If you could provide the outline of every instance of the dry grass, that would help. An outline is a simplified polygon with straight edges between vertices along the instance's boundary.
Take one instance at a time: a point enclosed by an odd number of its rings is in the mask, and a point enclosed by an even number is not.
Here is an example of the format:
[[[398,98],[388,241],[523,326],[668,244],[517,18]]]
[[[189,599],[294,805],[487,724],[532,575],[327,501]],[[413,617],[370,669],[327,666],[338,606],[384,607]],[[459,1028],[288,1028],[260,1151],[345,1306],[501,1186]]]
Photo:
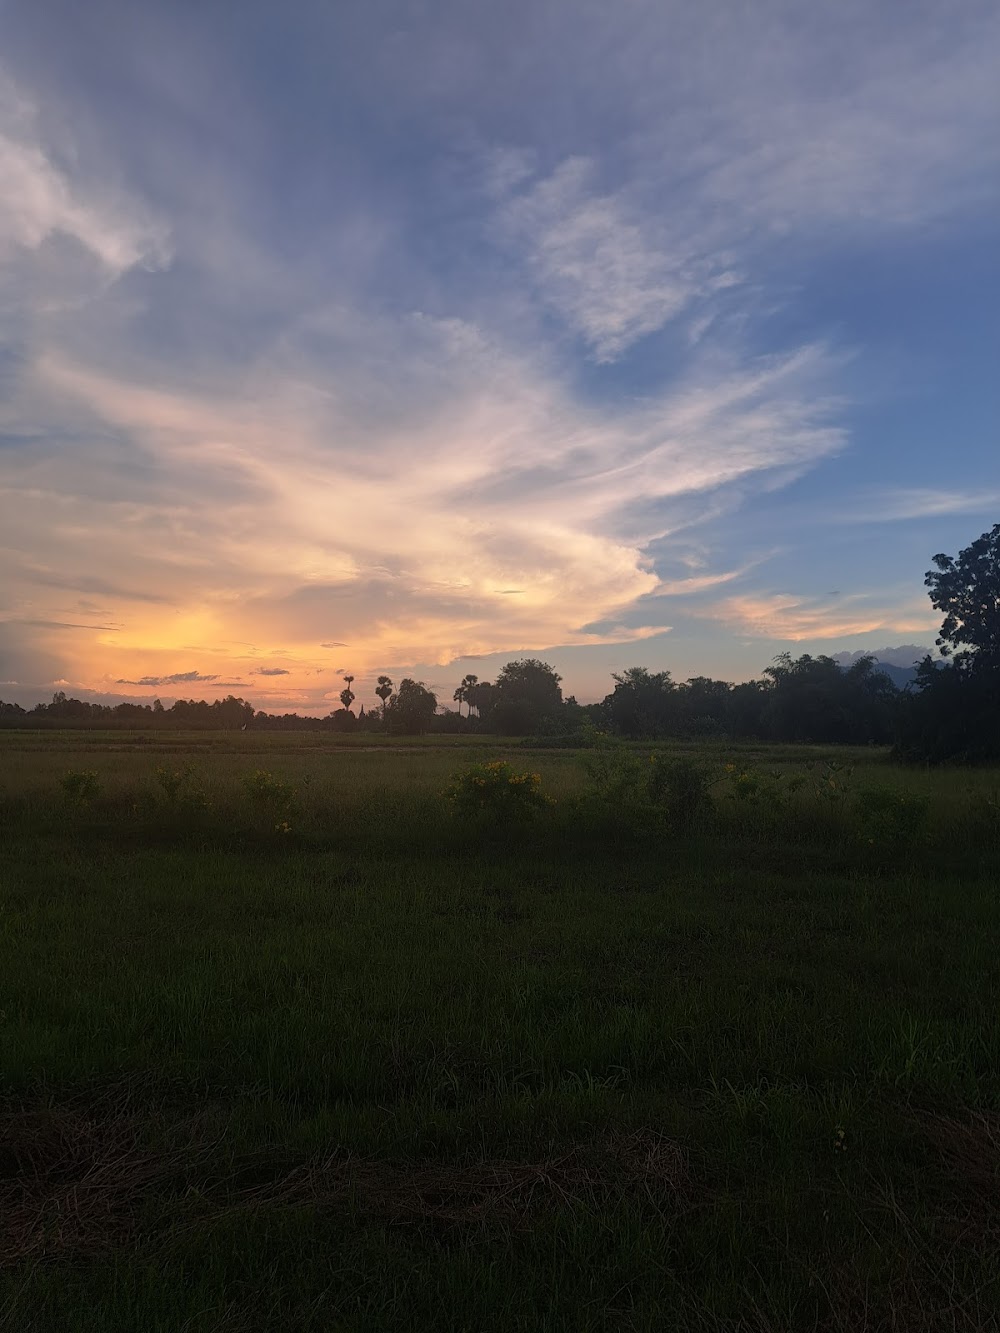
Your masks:
[[[392,1225],[423,1224],[528,1228],[541,1210],[603,1209],[612,1198],[638,1197],[662,1213],[681,1214],[699,1199],[683,1152],[675,1143],[650,1130],[612,1137],[540,1162],[484,1160],[461,1164],[380,1160],[339,1153],[294,1164],[261,1154],[237,1160],[223,1176],[219,1172],[219,1143],[200,1138],[197,1120],[172,1127],[183,1146],[169,1150],[150,1146],[151,1119],[143,1115],[126,1090],[89,1104],[8,1109],[0,1115],[0,1268],[40,1261],[93,1257],[136,1241],[145,1228],[147,1241],[168,1224],[174,1232],[239,1212],[306,1207],[343,1207]]]
[[[156,1152],[144,1146],[138,1117],[126,1106],[123,1110],[105,1101],[88,1110],[77,1106],[8,1111],[0,1115],[0,1268],[45,1258],[92,1256],[128,1242],[134,1234],[142,1208],[154,1192],[165,1189],[183,1171],[184,1154]]]
[[[847,1269],[831,1284],[832,1327],[839,1333],[874,1333],[892,1329],[902,1333],[1000,1333],[1000,1291],[995,1280],[974,1277],[978,1259],[992,1257],[1000,1250],[1000,1113],[968,1110],[950,1114],[911,1108],[906,1115],[917,1139],[927,1149],[927,1166],[921,1173],[915,1197],[907,1197],[889,1180],[872,1180],[869,1195],[876,1212],[889,1219],[896,1239],[896,1273],[887,1304],[884,1291],[877,1299]]]

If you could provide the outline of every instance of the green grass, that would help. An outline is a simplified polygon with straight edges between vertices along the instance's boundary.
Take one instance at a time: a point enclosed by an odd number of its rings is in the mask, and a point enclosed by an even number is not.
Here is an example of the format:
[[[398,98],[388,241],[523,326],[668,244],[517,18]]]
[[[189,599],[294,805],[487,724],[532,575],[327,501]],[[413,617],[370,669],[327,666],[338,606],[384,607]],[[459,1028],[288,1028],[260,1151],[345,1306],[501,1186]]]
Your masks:
[[[0,733],[0,1327],[21,1330],[745,1330],[994,1329],[1000,1301],[1000,937],[996,773],[893,769],[880,752],[674,746],[711,769],[714,810],[688,828],[644,825],[645,814],[584,803],[587,755],[476,740],[352,748],[317,736]],[[539,774],[557,804],[524,829],[455,820],[441,794],[456,769],[497,757]],[[875,786],[929,802],[913,836],[871,835],[864,794]],[[782,805],[737,799],[727,761],[738,771],[799,773],[804,786]],[[170,802],[155,770],[188,764],[198,800]],[[77,807],[59,787],[67,770],[97,772],[99,795]],[[254,799],[246,780],[261,768],[294,793]],[[855,768],[841,797],[822,792],[829,761]]]

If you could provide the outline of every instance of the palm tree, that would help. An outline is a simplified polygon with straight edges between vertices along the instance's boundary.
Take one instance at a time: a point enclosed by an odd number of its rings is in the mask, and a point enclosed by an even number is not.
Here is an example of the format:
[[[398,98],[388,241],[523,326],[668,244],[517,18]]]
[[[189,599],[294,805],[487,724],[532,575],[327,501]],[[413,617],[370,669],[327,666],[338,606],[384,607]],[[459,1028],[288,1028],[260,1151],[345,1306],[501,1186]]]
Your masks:
[[[350,688],[355,678],[353,675],[345,675],[343,678],[346,684],[346,688],[340,693],[340,699],[345,709],[349,711],[352,704],[356,696]]]
[[[385,720],[388,700],[392,693],[394,688],[393,683],[389,677],[385,675],[380,675],[377,679],[377,687],[375,691],[376,696],[382,701],[382,707],[383,723]]]
[[[459,716],[461,712],[461,701],[466,702],[470,717],[475,687],[478,682],[478,676],[471,674],[467,674],[456,690],[453,697],[459,704]]]

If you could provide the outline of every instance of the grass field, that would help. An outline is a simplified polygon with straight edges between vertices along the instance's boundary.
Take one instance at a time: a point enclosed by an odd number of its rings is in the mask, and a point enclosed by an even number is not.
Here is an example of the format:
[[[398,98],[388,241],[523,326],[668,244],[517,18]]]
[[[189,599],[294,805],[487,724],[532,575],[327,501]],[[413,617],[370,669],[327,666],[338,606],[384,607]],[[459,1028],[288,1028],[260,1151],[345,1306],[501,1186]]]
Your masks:
[[[321,734],[154,734],[0,731],[0,1328],[22,1331],[483,1330],[986,1330],[1000,1327],[1000,772],[898,770],[882,753],[722,746],[672,747],[666,785],[657,803],[642,785],[660,763],[652,747],[547,751],[469,737],[359,745]],[[506,759],[554,800],[529,821],[458,814],[443,792],[471,764]]]

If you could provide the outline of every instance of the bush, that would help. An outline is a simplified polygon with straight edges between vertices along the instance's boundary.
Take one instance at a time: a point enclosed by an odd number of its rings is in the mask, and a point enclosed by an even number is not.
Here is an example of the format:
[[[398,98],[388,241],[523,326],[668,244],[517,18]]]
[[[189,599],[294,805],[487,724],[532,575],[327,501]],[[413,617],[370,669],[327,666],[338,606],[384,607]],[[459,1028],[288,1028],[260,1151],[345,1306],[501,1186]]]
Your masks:
[[[267,818],[275,820],[275,830],[284,833],[289,832],[288,819],[292,812],[294,804],[295,790],[291,785],[265,770],[259,769],[244,777],[244,787],[253,805],[264,813]]]
[[[650,757],[650,771],[648,777],[648,790],[651,801],[664,809],[671,828],[682,830],[690,829],[713,809],[710,788],[716,780],[705,767],[689,757],[669,759],[661,754]]]
[[[201,786],[196,782],[194,771],[190,766],[175,770],[161,766],[156,769],[156,778],[169,807],[189,814],[210,809],[210,804]]]
[[[67,772],[60,781],[60,785],[68,801],[78,809],[92,804],[100,794],[100,785],[97,771],[89,770]]]
[[[455,813],[466,817],[487,815],[506,823],[524,822],[553,802],[540,791],[541,777],[536,773],[519,772],[506,760],[475,765],[465,772],[454,776],[445,794],[452,803]]]
[[[926,797],[878,786],[859,793],[855,807],[860,822],[868,840],[875,843],[913,841],[923,834],[927,818],[929,803]]]

